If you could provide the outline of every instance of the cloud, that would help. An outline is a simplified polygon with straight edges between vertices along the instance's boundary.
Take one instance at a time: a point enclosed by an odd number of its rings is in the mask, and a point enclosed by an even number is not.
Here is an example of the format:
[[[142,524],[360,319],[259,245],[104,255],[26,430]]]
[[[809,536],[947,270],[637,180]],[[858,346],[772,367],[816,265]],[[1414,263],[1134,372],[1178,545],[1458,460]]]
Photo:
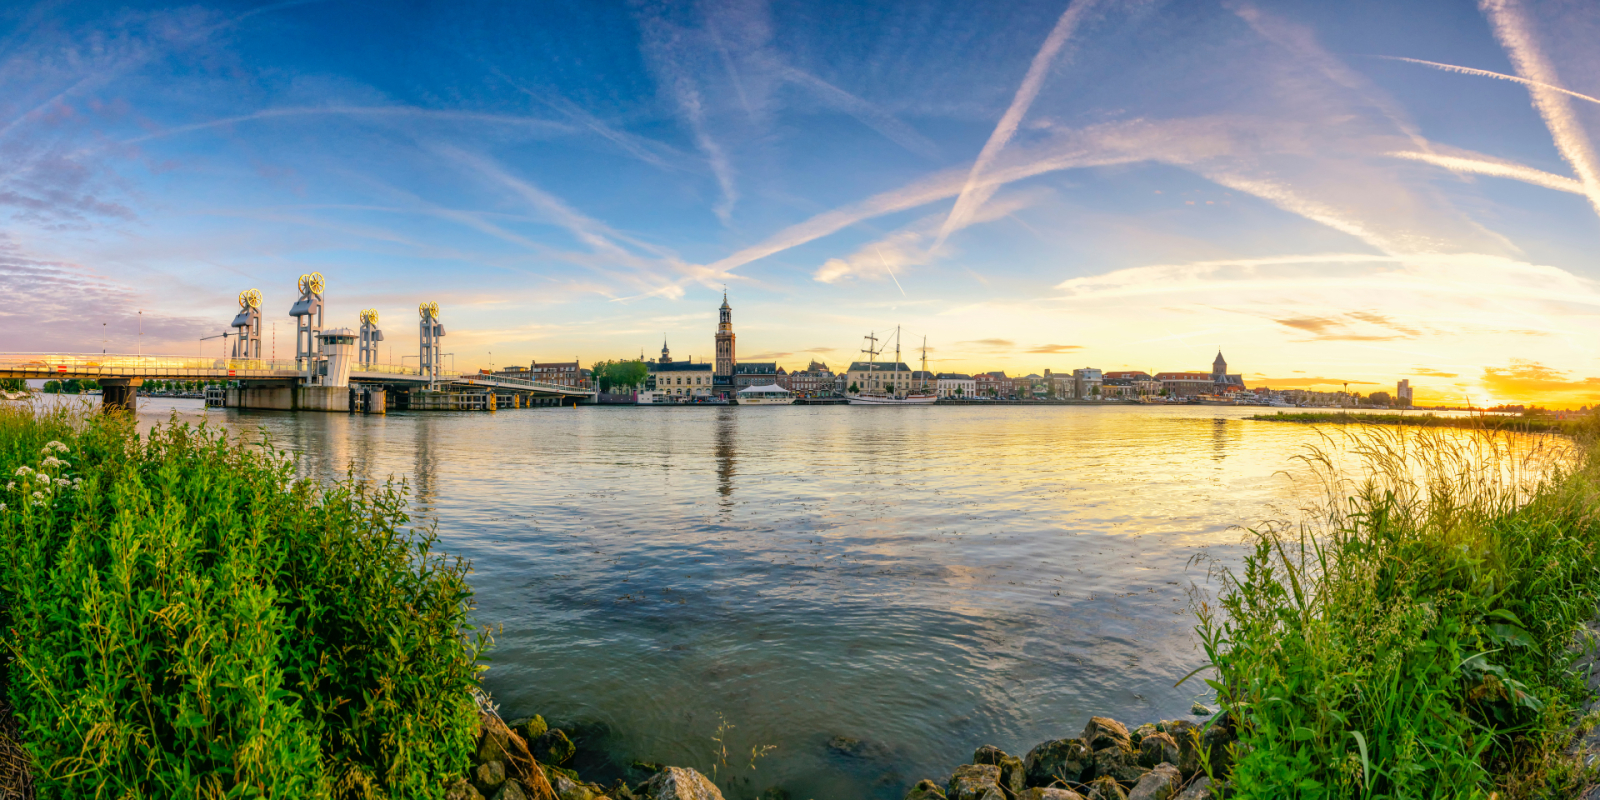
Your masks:
[[[1298,377],[1294,378],[1275,378],[1253,379],[1247,382],[1253,387],[1264,387],[1276,389],[1311,389],[1332,390],[1341,388],[1346,384],[1353,386],[1382,385],[1377,382],[1368,380],[1348,380],[1340,378],[1316,377]]]
[[[1479,383],[1492,395],[1491,400],[1502,402],[1524,402],[1558,406],[1563,405],[1594,404],[1600,401],[1600,377],[1570,378],[1568,372],[1557,370],[1533,361],[1515,359],[1506,367],[1485,367]]]
[[[1423,377],[1454,378],[1459,377],[1459,373],[1447,372],[1421,367],[1413,367],[1410,374]]]
[[[1518,83],[1527,86],[1545,89],[1561,93],[1590,102],[1600,104],[1600,98],[1580,93],[1558,86],[1530,80],[1520,77],[1479,69],[1405,57],[1377,55],[1371,57],[1381,59],[1419,64],[1454,73],[1486,77]]]
[[[940,149],[929,139],[881,108],[811,74],[787,65],[773,64],[779,74],[795,84],[807,88],[829,105],[845,112],[891,141],[911,152],[929,159],[938,159],[941,155]]]
[[[1395,151],[1386,154],[1393,157],[1432,164],[1459,174],[1479,174],[1516,180],[1560,191],[1587,196],[1587,191],[1581,181],[1506,161],[1485,157],[1468,157],[1443,155],[1429,152]]]
[[[1594,209],[1600,215],[1600,167],[1588,137],[1573,111],[1568,95],[1551,87],[1561,84],[1554,67],[1537,45],[1528,22],[1515,0],[1480,0],[1480,6],[1488,18],[1495,37],[1506,51],[1518,73],[1530,82],[1528,88],[1534,104],[1544,121],[1558,150],[1574,171]]]
[[[1032,354],[1059,354],[1085,349],[1080,345],[1044,344],[1023,351]]]
[[[123,144],[136,144],[202,130],[260,120],[306,116],[322,116],[393,117],[469,123],[484,123],[523,127],[546,133],[570,133],[575,130],[571,125],[542,118],[447,109],[432,109],[410,106],[331,106],[285,107],[268,109],[159,130],[125,140]]]
[[[1012,340],[997,338],[985,338],[987,339],[972,340],[957,342],[957,344],[970,345],[976,345],[989,348],[999,348],[1006,349],[1015,347],[1016,343]]]
[[[910,268],[927,264],[935,257],[934,249],[924,244],[935,235],[943,216],[938,214],[925,217],[880,239],[863,245],[848,257],[828,259],[814,274],[814,279],[823,283],[834,283],[848,279],[882,280],[887,277],[899,283],[898,274],[903,274]],[[1048,192],[1043,190],[1014,192],[1001,200],[986,204],[967,223],[984,223],[1008,216],[1033,205]]]
[[[1009,106],[977,157],[951,211],[939,231],[932,248],[936,251],[950,234],[966,226],[979,207],[994,193],[993,185],[980,182],[982,174],[998,157],[1012,138],[1040,90],[1052,64],[1087,12],[1095,6],[1095,0],[1071,0],[1033,59]]]

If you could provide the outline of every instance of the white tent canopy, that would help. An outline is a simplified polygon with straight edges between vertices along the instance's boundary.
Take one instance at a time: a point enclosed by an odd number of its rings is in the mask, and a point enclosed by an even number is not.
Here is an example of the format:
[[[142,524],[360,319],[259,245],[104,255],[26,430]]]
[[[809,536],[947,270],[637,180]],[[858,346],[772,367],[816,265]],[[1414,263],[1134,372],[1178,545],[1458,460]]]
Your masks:
[[[775,384],[771,384],[763,386],[751,386],[741,390],[736,394],[777,393],[788,393],[789,390]]]

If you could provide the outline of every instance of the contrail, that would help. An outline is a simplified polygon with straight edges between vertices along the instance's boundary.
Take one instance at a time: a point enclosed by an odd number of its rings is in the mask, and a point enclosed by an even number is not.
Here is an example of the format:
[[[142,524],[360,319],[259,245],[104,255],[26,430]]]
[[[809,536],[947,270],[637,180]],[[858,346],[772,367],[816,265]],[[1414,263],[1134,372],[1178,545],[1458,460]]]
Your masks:
[[[1412,151],[1396,151],[1385,154],[1393,157],[1433,164],[1458,173],[1472,173],[1518,180],[1556,190],[1581,195],[1587,194],[1581,181],[1528,167],[1522,165],[1486,160]]]
[[[873,247],[881,261],[902,293],[903,297],[908,297],[903,288],[899,283],[897,277],[892,269],[877,247]]]
[[[1089,8],[1095,4],[1096,0],[1073,0],[1061,16],[1033,60],[1010,105],[973,164],[966,183],[930,251],[938,250],[950,233],[966,225],[977,209],[998,187],[980,184],[980,176],[1010,141],[1041,88],[1050,66]]]
[[[1535,107],[1542,116],[1558,150],[1574,171],[1593,207],[1600,214],[1600,170],[1592,147],[1565,94],[1552,88],[1559,84],[1554,67],[1536,46],[1527,22],[1512,0],[1480,0],[1480,6],[1488,18],[1496,38],[1507,52],[1517,73],[1530,81],[1529,90]]]
[[[1594,97],[1558,86],[1530,80],[1520,77],[1485,70],[1405,57],[1377,55],[1371,57],[1380,59],[1407,62],[1431,67],[1449,72],[1493,78],[1551,90],[1593,103],[1600,104],[1600,98]]]

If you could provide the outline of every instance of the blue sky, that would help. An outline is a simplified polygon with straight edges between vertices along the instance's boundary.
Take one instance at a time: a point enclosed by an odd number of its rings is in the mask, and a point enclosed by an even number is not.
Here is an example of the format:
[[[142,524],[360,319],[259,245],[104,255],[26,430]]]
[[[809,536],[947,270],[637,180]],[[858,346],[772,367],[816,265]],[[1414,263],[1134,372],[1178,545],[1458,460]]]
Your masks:
[[[665,335],[677,357],[708,358],[723,286],[730,292],[742,359],[847,362],[866,333],[902,325],[908,346],[926,336],[935,370],[1204,369],[1219,345],[1251,384],[1386,387],[1407,376],[1423,400],[1600,400],[1596,355],[1600,169],[1591,132],[1600,128],[1600,8],[1591,3],[1046,2],[363,3],[332,1],[182,5],[55,2],[6,6],[0,21],[0,351],[100,350],[216,354],[240,290],[261,288],[283,357],[298,274],[324,272],[331,321],[353,327],[361,308],[379,308],[396,361],[415,350],[417,302],[438,301],[458,367],[655,354]]]

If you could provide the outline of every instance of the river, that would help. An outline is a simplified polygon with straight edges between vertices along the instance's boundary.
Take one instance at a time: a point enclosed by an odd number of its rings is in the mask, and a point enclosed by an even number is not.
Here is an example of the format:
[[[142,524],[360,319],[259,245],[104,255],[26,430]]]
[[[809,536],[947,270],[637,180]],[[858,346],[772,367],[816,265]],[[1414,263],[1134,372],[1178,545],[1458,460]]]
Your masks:
[[[319,477],[403,478],[412,486],[414,516],[436,525],[445,549],[473,561],[479,620],[500,627],[485,682],[508,717],[536,712],[577,734],[585,777],[604,777],[634,759],[690,766],[715,774],[731,800],[781,786],[795,799],[899,798],[918,778],[941,778],[986,742],[1020,756],[1041,740],[1076,735],[1092,713],[1135,723],[1185,716],[1194,700],[1211,701],[1203,682],[1173,683],[1205,661],[1192,633],[1191,586],[1214,593],[1213,564],[1234,565],[1242,553],[1240,525],[1292,515],[1291,456],[1320,439],[1312,427],[1243,420],[1258,410],[1217,407],[600,407],[376,416],[199,409],[193,401],[146,400],[140,415],[152,420],[178,407],[300,453],[302,470]],[[751,769],[751,748],[772,747]],[[829,747],[835,736],[861,744]]]

